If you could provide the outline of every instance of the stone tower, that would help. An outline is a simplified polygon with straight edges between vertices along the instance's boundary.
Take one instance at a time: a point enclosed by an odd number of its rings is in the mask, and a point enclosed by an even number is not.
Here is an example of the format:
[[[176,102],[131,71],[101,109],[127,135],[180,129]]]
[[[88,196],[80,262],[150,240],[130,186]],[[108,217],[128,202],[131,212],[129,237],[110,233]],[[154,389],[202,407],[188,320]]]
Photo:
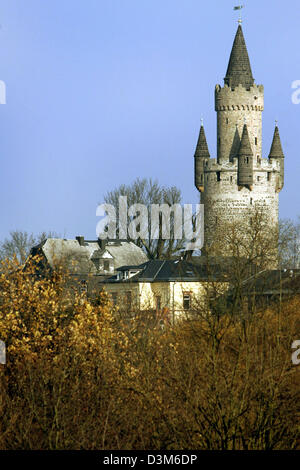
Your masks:
[[[276,124],[273,140],[268,158],[262,158],[262,112],[264,108],[264,90],[263,85],[256,85],[253,77],[249,58],[241,25],[239,24],[234,41],[224,82],[224,86],[216,85],[215,90],[215,110],[217,114],[217,157],[211,159],[202,123],[195,153],[195,186],[201,194],[201,204],[204,204],[204,250],[212,243],[216,230],[216,226],[226,223],[251,221],[251,215],[255,207],[260,207],[268,221],[269,226],[276,228],[278,224],[278,209],[279,195],[284,183],[284,158],[277,125]]]

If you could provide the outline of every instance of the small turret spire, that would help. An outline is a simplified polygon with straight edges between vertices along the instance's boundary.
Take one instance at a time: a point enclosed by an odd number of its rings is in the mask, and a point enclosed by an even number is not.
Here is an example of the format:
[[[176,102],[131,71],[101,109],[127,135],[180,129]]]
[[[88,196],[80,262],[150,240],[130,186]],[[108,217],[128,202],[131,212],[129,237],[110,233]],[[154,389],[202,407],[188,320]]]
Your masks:
[[[201,126],[199,136],[195,153],[195,157],[210,158],[210,154],[209,152],[206,138],[203,123],[203,118],[201,121]]]
[[[277,120],[276,122],[273,139],[270,151],[269,158],[284,158],[284,154],[282,148],[281,141],[279,133],[279,130],[277,124]]]
[[[238,156],[253,156],[253,152],[251,146],[248,131],[247,126],[248,125],[244,124],[242,136],[239,149]]]
[[[233,45],[228,66],[226,76],[224,79],[225,84],[232,88],[236,87],[240,84],[246,88],[250,88],[254,83],[254,79],[252,73],[250,62],[246,45],[242,29],[241,24],[239,24]]]
[[[204,129],[203,124],[203,119],[201,119],[201,124],[199,136],[195,153],[194,157],[194,165],[195,185],[199,192],[204,192],[204,164],[210,157]]]
[[[243,187],[247,187],[252,192],[254,179],[253,172],[253,154],[251,146],[248,131],[246,123],[243,128],[243,131],[238,154],[238,181],[239,191]]]

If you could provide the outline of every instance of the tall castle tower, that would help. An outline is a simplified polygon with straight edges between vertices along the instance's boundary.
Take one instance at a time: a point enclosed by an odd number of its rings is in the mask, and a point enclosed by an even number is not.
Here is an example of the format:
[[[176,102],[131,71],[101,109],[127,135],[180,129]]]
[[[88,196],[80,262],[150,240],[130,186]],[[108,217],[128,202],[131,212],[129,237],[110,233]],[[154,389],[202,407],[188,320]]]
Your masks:
[[[275,128],[273,140],[268,158],[262,158],[262,112],[264,108],[264,90],[263,85],[255,85],[241,24],[239,24],[234,41],[224,82],[224,86],[216,85],[215,90],[215,109],[217,113],[217,157],[211,159],[202,123],[194,158],[195,164],[195,186],[201,194],[201,204],[204,204],[204,249],[212,243],[216,230],[216,226],[223,224],[251,220],[251,215],[255,207],[260,207],[268,221],[269,226],[276,228],[278,224],[278,211],[279,193],[283,187],[284,181],[284,158],[277,124]]]

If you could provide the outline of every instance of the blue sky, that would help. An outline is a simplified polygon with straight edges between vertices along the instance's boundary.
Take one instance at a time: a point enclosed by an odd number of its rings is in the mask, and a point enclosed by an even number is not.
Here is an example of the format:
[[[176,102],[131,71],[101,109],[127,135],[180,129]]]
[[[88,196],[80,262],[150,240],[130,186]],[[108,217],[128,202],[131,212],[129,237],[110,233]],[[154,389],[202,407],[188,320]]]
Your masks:
[[[236,29],[238,15],[232,7],[240,2],[226,0],[211,2],[195,0],[0,0],[0,77],[7,85],[7,105],[0,105],[0,192],[1,208],[0,241],[15,229],[37,233],[44,230],[52,230],[71,238],[80,234],[93,239],[96,235],[96,205],[103,201],[104,194],[122,183],[131,183],[136,176],[157,178],[163,184],[181,187],[185,203],[196,203],[199,195],[193,185],[193,156],[199,130],[201,116],[203,116],[211,156],[216,157],[216,114],[214,110],[214,86],[223,82]],[[299,142],[300,105],[292,104],[292,82],[300,79],[300,50],[299,45],[300,11],[299,2],[265,1],[251,0],[245,4],[243,27],[255,81],[265,85],[265,110],[263,114],[263,157],[268,155],[274,128],[274,120],[278,119],[285,156],[285,186],[280,196],[280,216],[294,218],[300,213],[299,177],[300,173]]]

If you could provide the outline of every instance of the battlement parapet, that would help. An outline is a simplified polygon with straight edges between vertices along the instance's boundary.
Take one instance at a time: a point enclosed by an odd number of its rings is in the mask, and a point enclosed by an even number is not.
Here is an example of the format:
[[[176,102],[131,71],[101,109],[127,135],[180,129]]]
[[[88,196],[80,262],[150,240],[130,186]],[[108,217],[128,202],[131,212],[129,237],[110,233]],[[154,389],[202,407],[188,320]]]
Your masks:
[[[232,90],[227,84],[222,89],[219,84],[215,86],[215,110],[218,111],[263,111],[264,107],[264,89],[263,85],[254,85],[249,89],[247,89],[241,85],[238,86]]]

